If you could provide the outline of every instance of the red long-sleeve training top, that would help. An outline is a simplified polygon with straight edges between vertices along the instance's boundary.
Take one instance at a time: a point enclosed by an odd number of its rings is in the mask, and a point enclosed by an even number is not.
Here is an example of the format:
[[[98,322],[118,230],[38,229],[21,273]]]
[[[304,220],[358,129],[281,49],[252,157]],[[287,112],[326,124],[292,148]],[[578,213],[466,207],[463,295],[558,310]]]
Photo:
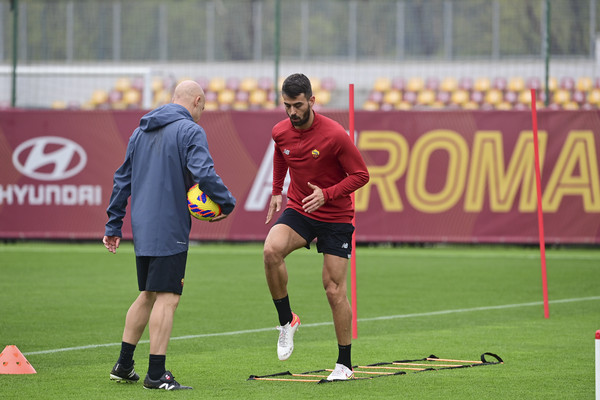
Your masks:
[[[289,168],[291,181],[287,193],[288,202],[287,206],[311,218],[324,222],[351,223],[354,214],[350,194],[366,184],[370,178],[365,162],[343,127],[335,121],[315,112],[312,126],[306,130],[297,130],[288,118],[274,125],[272,132],[274,142],[273,177],[273,195],[281,195],[286,174]],[[303,211],[302,200],[313,192],[308,182],[322,189],[325,199],[325,204],[310,214]]]

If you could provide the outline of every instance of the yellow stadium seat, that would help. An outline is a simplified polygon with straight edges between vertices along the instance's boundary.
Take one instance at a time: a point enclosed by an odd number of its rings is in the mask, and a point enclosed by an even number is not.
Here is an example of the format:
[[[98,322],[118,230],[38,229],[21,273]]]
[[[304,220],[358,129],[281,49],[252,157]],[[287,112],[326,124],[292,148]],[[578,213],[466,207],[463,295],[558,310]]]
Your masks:
[[[568,102],[571,100],[571,96],[569,91],[565,89],[559,89],[554,92],[552,99],[554,103],[559,104],[563,104]]]
[[[123,103],[124,103],[128,106],[134,106],[138,105],[138,107],[141,103],[142,95],[141,97],[141,92],[135,89],[130,89],[126,91],[125,91],[123,95]]]
[[[465,109],[474,110],[479,108],[479,106],[476,102],[470,101],[468,101],[461,105]]]
[[[428,105],[432,104],[435,100],[435,93],[434,91],[429,89],[425,89],[420,91],[417,96],[417,104],[424,105]]]
[[[484,77],[480,77],[475,80],[474,85],[474,90],[484,92],[490,89],[491,85],[489,78]]]
[[[557,89],[558,87],[558,81],[556,78],[552,77],[550,77],[548,81],[548,87],[550,91],[553,91]]]
[[[457,89],[458,85],[458,82],[456,78],[452,77],[445,77],[440,84],[440,89],[441,91],[450,92]]]
[[[379,110],[379,105],[377,102],[370,100],[366,100],[363,104],[363,105],[362,109],[368,111],[375,111]]]
[[[123,77],[118,79],[117,80],[115,84],[115,89],[124,92],[130,89],[132,85],[131,80],[128,78]]]
[[[250,92],[258,87],[258,80],[252,77],[243,78],[240,84],[240,90],[247,91],[245,92]]]
[[[62,100],[56,100],[51,103],[51,108],[55,110],[62,110],[67,109],[67,102],[66,102]]]
[[[397,110],[409,110],[412,108],[412,104],[408,102],[404,101],[400,101],[402,102],[397,103],[394,108]]]
[[[518,97],[518,103],[528,105],[530,105],[532,101],[531,98],[531,91],[526,89],[521,91],[520,90]]]
[[[469,94],[466,90],[460,89],[459,89],[452,92],[450,101],[452,102],[450,103],[461,105],[469,101]]]
[[[512,104],[508,102],[504,101],[502,101],[498,103],[495,108],[499,110],[508,110],[512,109]]]
[[[596,88],[590,91],[588,95],[587,100],[588,103],[596,106],[600,105],[600,89]]]
[[[510,91],[519,92],[525,89],[525,82],[523,78],[521,77],[512,77],[509,79],[508,86],[508,90]]]
[[[316,92],[317,93],[313,92],[315,99],[316,104],[321,105],[328,105],[331,100],[331,92],[326,90],[321,89]]]
[[[579,108],[579,104],[573,101],[569,101],[563,104],[563,109],[568,110],[578,110]]]
[[[310,77],[311,86],[313,91],[319,91],[321,88],[321,79],[316,77]]]
[[[104,90],[96,90],[92,93],[91,102],[94,107],[95,107],[101,104],[109,102],[108,101],[108,92]]]
[[[395,104],[401,101],[402,99],[402,94],[400,91],[391,89],[384,93],[383,99],[383,103],[390,104]]]
[[[503,100],[503,96],[501,91],[497,89],[491,89],[486,92],[485,97],[484,99],[485,103],[495,105],[499,104]]]
[[[374,91],[385,92],[390,89],[391,85],[391,80],[388,78],[384,77],[380,77],[375,80],[373,87]]]
[[[257,90],[253,90],[250,94],[249,100],[249,104],[252,106],[261,106],[261,107],[267,102],[268,98],[267,92],[263,90],[259,89],[255,89]]]
[[[586,92],[592,89],[593,85],[593,80],[589,77],[581,77],[577,80],[576,89],[579,91]]]
[[[226,82],[224,78],[220,77],[213,77],[210,81],[209,83],[208,90],[215,92],[218,92],[226,88]]]
[[[407,91],[417,92],[423,89],[424,87],[424,82],[422,78],[418,77],[412,77],[408,80],[406,88]]]
[[[220,91],[219,91],[217,95],[217,102],[221,105],[230,105],[234,102],[235,98],[235,93],[233,90],[229,89],[224,89]]]

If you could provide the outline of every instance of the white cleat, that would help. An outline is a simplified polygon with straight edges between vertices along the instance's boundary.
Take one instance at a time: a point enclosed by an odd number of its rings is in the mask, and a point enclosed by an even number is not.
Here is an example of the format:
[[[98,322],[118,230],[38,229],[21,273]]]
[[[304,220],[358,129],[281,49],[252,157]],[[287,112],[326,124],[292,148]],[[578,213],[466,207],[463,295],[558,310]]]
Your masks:
[[[300,319],[296,314],[292,312],[293,317],[292,321],[283,326],[278,326],[277,328],[280,332],[277,345],[277,352],[279,360],[284,361],[288,359],[291,355],[294,349],[293,338],[296,331],[300,325]]]
[[[332,381],[345,380],[354,379],[354,374],[352,370],[345,366],[346,365],[336,363],[335,368],[327,378],[328,381]]]

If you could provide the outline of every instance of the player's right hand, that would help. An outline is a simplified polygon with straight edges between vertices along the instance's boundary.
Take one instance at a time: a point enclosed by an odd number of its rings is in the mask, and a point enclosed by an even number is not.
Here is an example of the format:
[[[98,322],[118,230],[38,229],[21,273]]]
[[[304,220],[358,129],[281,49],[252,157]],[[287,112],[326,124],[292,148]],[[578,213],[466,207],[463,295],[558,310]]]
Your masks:
[[[275,212],[279,212],[281,208],[282,200],[282,195],[273,195],[271,198],[265,223],[266,224],[268,224],[271,220]]]

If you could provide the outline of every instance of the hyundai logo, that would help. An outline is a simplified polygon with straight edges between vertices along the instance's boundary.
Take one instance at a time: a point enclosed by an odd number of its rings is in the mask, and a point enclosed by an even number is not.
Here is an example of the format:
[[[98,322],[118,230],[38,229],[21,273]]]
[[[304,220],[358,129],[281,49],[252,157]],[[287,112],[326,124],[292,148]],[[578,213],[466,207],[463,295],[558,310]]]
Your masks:
[[[12,161],[16,169],[23,174],[31,178],[46,181],[55,181],[69,178],[79,173],[86,166],[87,156],[83,148],[78,144],[71,140],[62,137],[44,136],[27,140],[19,145],[13,152]]]

